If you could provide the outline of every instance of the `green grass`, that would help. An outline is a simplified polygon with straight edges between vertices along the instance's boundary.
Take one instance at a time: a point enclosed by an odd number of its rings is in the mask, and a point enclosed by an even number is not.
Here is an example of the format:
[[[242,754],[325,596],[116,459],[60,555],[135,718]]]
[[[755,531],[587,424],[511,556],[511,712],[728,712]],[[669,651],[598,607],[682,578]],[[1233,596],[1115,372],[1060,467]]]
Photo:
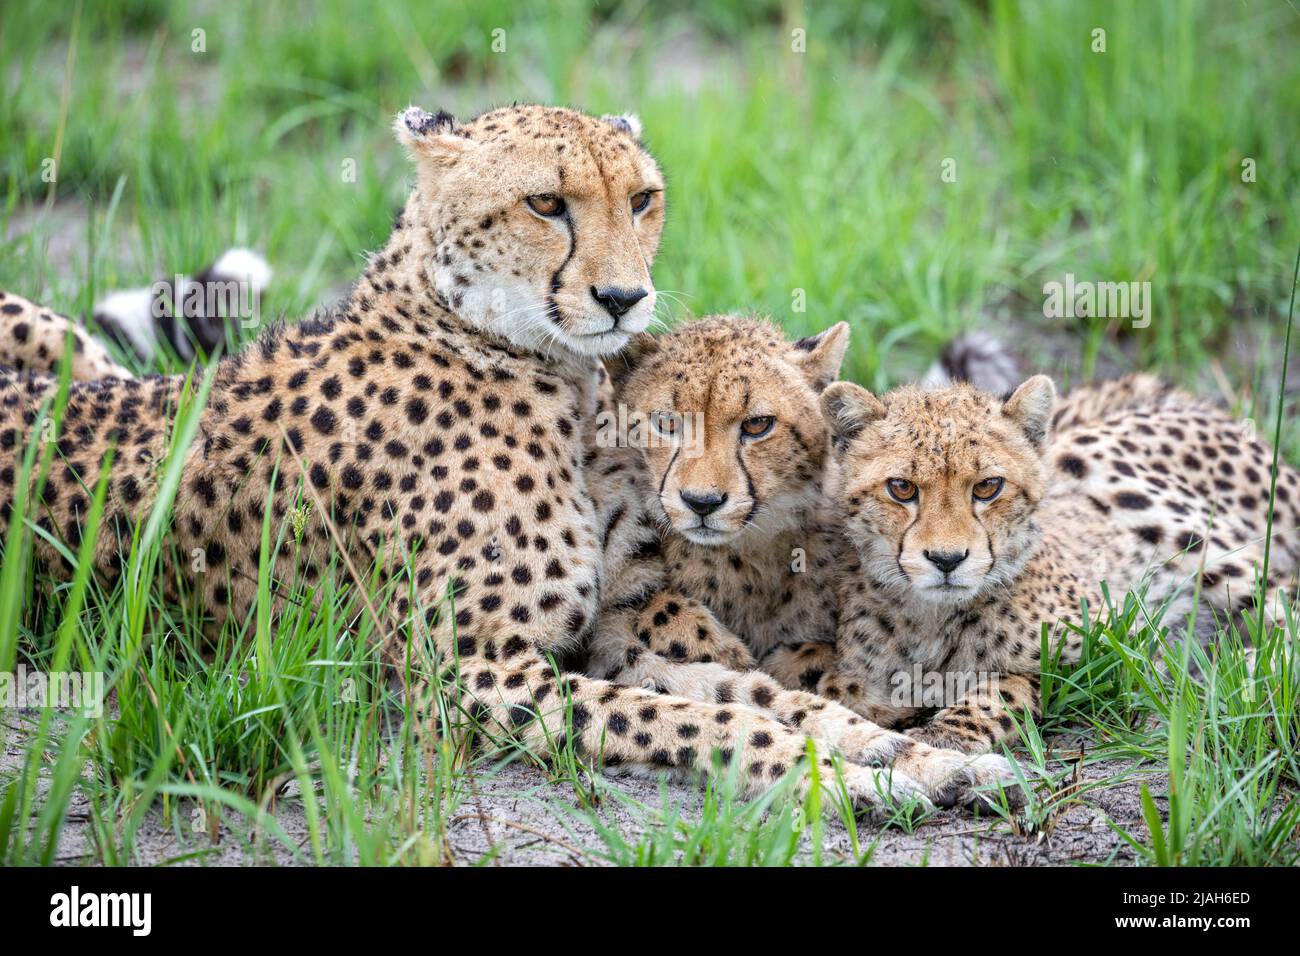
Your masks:
[[[1157,865],[1294,865],[1300,861],[1300,801],[1295,798],[1300,779],[1300,711],[1300,657],[1296,648],[1297,622],[1293,615],[1281,628],[1247,628],[1258,649],[1254,668],[1245,661],[1240,634],[1222,633],[1206,648],[1172,639],[1157,609],[1145,607],[1139,597],[1130,596],[1084,632],[1083,659],[1069,671],[1048,667],[1045,688],[1045,728],[1057,730],[1086,725],[1097,748],[1092,760],[1124,758],[1156,773],[1138,773],[1148,833],[1120,831],[1142,860]],[[1031,806],[1028,816],[1045,819],[1061,809],[1051,797]],[[1166,801],[1163,814],[1156,813],[1153,791]],[[1171,675],[1162,673],[1157,661],[1167,654]],[[1112,781],[1104,778],[1089,785],[1094,790]],[[1156,625],[1143,623],[1153,610]]]
[[[639,112],[669,181],[669,220],[656,275],[668,316],[762,310],[800,334],[844,318],[854,327],[846,374],[877,389],[913,377],[955,331],[977,325],[999,330],[1067,381],[1102,367],[1148,367],[1228,400],[1300,458],[1300,418],[1278,384],[1293,261],[1300,239],[1293,125],[1300,112],[1300,16],[1289,2],[884,2],[880,4],[621,2],[339,2],[304,18],[291,4],[65,1],[0,6],[0,286],[78,312],[105,291],[199,266],[236,241],[262,248],[278,271],[262,312],[295,317],[342,289],[382,240],[412,177],[388,130],[388,117],[411,102],[468,114],[514,99]],[[141,859],[140,835],[161,825],[176,835],[177,856],[209,860],[215,850],[193,830],[220,826],[251,858],[388,864],[462,862],[448,828],[472,809],[475,789],[503,772],[500,758],[417,734],[408,704],[380,679],[366,606],[399,585],[357,580],[343,567],[301,592],[300,611],[273,619],[266,594],[248,628],[229,627],[205,654],[191,608],[163,601],[159,580],[169,515],[166,495],[122,560],[128,573],[110,590],[80,571],[69,583],[38,578],[30,558],[33,525],[14,522],[0,579],[0,666],[73,664],[107,672],[117,708],[99,719],[40,715],[16,767],[0,771],[0,862],[48,862],[56,857],[65,811],[82,799],[94,859],[115,864]],[[1263,668],[1250,676],[1232,634],[1210,647],[1218,666],[1161,679],[1146,654],[1159,639],[1128,598],[1088,629],[1084,663],[1056,676],[1042,727],[1027,728],[1022,760],[1046,776],[1029,807],[1003,826],[1031,841],[1120,778],[1146,784],[1161,822],[1124,830],[1138,859],[1152,863],[1296,863],[1296,624],[1261,639]],[[687,809],[667,797],[639,804],[569,753],[528,798],[557,815],[584,863],[870,863],[881,831],[852,832],[846,852],[821,854],[823,816],[781,791],[758,803],[739,800],[724,781]],[[1152,282],[1152,324],[1043,317],[1043,285],[1070,272],[1080,279]],[[1091,730],[1087,766],[1134,765],[1080,785],[1042,736],[1080,723]],[[308,815],[302,833],[281,833],[270,815],[280,800],[298,800]],[[446,731],[473,723],[438,694],[434,711]],[[931,822],[905,815],[884,832],[925,833]],[[608,820],[615,806],[640,822],[631,836]],[[293,531],[267,523],[266,548]],[[175,443],[183,449],[193,417],[180,417]],[[792,30],[806,30],[806,53],[791,51]],[[1106,30],[1106,52],[1092,52],[1094,28]],[[41,178],[44,160],[56,159],[57,183]],[[505,29],[506,52],[491,51],[494,29]],[[508,759],[539,764],[521,745]]]

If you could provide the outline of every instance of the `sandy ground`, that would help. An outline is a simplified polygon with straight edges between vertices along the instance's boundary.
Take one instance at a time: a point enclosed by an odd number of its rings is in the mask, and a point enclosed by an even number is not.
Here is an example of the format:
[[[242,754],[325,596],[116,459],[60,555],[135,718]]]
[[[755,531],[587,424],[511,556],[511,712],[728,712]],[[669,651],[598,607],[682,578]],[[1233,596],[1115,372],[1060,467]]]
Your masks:
[[[862,847],[874,844],[871,865],[1016,866],[1067,865],[1082,862],[1133,863],[1132,852],[1106,820],[1141,838],[1146,836],[1138,801],[1138,786],[1145,780],[1157,794],[1164,790],[1163,781],[1146,773],[1126,775],[1125,782],[1087,791],[1087,783],[1119,776],[1127,767],[1121,761],[1100,761],[1082,766],[1066,783],[1085,791],[1066,801],[1066,808],[1034,830],[1021,817],[1014,825],[958,810],[940,811],[909,832],[863,820],[858,821],[858,838]],[[454,865],[565,866],[607,865],[602,840],[578,808],[571,786],[549,782],[541,771],[518,762],[476,774],[446,828],[448,861]],[[171,819],[165,819],[159,802],[149,810],[136,836],[134,862],[139,865],[302,865],[312,863],[307,823],[300,798],[291,788],[276,804],[273,818],[302,852],[297,855],[276,839],[255,837],[248,822],[237,814],[225,811],[214,842],[189,802],[172,803]],[[613,827],[633,845],[648,827],[660,826],[662,810],[672,807],[688,820],[698,819],[703,795],[695,784],[627,777],[601,778],[606,791],[597,812],[604,825]],[[94,864],[100,860],[92,841],[91,806],[80,790],[71,800],[55,858],[60,865]],[[0,758],[0,780],[21,766],[23,726],[30,715],[5,712],[5,746]],[[850,833],[839,820],[826,822],[822,851],[825,862],[853,860]],[[1058,738],[1058,747],[1078,748],[1078,740]],[[808,859],[813,849],[805,839],[800,855]]]

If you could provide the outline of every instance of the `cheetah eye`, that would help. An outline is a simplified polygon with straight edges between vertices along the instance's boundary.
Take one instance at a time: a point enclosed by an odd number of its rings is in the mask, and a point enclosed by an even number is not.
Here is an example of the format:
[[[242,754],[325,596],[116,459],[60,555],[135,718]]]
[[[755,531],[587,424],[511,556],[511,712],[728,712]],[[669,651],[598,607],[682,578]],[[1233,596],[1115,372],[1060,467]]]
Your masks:
[[[655,411],[650,414],[650,424],[657,433],[664,437],[671,437],[677,432],[679,425],[679,417],[675,412]]]
[[[1004,485],[1004,479],[1000,477],[991,477],[982,480],[974,485],[972,491],[974,498],[980,501],[991,501],[999,495]]]
[[[888,492],[893,499],[901,503],[908,503],[913,501],[917,498],[918,490],[914,483],[905,479],[894,478],[887,481],[886,485]]]
[[[653,197],[653,193],[647,190],[635,194],[630,197],[630,202],[633,213],[638,214],[646,210],[650,204]]]
[[[742,421],[740,428],[743,436],[752,439],[757,439],[766,436],[773,429],[776,420],[774,416],[755,416]]]
[[[562,215],[566,209],[565,201],[561,197],[551,194],[542,194],[527,197],[526,201],[532,211],[543,217],[553,218]]]

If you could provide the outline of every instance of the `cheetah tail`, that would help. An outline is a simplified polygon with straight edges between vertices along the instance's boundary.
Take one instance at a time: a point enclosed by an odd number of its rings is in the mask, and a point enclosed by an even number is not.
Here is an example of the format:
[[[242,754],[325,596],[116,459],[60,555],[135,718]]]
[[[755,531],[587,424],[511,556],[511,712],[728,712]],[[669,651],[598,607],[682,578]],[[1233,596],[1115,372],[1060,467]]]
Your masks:
[[[1020,359],[1013,351],[992,335],[982,332],[969,332],[956,337],[944,347],[938,359],[925,374],[921,384],[935,389],[959,381],[968,382],[983,391],[996,395],[1009,395],[1023,378]]]
[[[94,319],[104,333],[144,360],[152,359],[165,340],[180,358],[191,359],[199,349],[206,355],[227,341],[227,326],[257,318],[260,296],[271,280],[272,270],[265,258],[246,248],[231,248],[195,276],[176,275],[157,282],[151,287],[114,291],[93,306]]]

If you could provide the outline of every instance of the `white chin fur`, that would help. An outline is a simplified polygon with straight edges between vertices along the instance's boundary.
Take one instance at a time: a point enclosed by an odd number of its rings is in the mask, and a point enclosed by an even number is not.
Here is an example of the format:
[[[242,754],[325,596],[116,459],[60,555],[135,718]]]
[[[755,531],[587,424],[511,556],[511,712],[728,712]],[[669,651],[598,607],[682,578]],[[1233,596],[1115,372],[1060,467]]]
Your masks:
[[[692,528],[679,530],[679,533],[693,543],[703,545],[719,545],[730,541],[735,534],[731,532],[708,529]]]
[[[617,353],[625,347],[631,335],[648,327],[653,307],[653,293],[628,313],[616,328],[606,319],[607,330],[600,331],[601,326],[594,322],[591,334],[576,335],[552,322],[548,316],[548,304],[529,284],[521,280],[500,283],[494,286],[457,287],[452,271],[442,270],[432,263],[427,268],[433,277],[435,286],[449,303],[460,297],[460,304],[453,307],[458,316],[472,325],[511,343],[550,358],[573,356],[597,358]]]
[[[932,603],[946,604],[961,603],[975,597],[978,593],[978,588],[967,586],[932,586],[913,587],[913,592],[917,597]]]
[[[590,357],[602,357],[615,354],[626,346],[630,334],[620,329],[605,333],[576,337],[561,332],[555,340],[561,342],[574,354]]]
[[[653,313],[654,293],[635,306],[615,325],[607,314],[595,313],[583,321],[589,328],[578,334],[571,328],[558,328],[546,319],[551,341],[576,355],[597,358],[615,354],[624,348],[632,335],[644,331],[648,326]]]

